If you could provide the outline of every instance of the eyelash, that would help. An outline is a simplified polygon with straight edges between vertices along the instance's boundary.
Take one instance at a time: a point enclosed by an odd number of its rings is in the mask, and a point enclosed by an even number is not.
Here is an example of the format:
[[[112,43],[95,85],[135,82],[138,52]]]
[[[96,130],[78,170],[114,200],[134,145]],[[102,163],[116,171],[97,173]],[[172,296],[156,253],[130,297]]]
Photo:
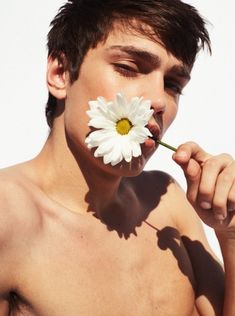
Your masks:
[[[165,89],[169,89],[169,90],[173,91],[173,93],[178,95],[182,95],[182,89],[181,85],[174,81],[169,80],[165,80]]]
[[[116,63],[112,65],[114,65],[114,70],[123,76],[127,78],[133,78],[137,77],[138,73],[138,71],[129,66],[125,64],[123,64]]]
[[[138,71],[134,69],[128,65],[119,63],[117,63],[113,64],[114,67],[115,68],[113,69],[121,75],[127,78],[136,78],[138,75]],[[167,89],[171,90],[173,94],[178,95],[182,95],[182,89],[181,85],[176,82],[172,79],[173,80],[166,79],[165,82],[165,89]]]

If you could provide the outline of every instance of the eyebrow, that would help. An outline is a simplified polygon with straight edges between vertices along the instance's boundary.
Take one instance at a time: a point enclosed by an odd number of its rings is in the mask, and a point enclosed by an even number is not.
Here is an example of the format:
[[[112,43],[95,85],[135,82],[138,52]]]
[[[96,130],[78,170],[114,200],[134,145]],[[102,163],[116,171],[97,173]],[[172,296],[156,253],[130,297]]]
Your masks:
[[[190,80],[191,78],[190,72],[186,66],[180,65],[176,65],[171,68],[170,73],[172,73],[178,77],[180,77],[187,80]]]
[[[112,46],[111,46],[106,49],[107,51],[114,50],[118,50],[122,52],[126,53],[135,58],[140,59],[141,59],[150,63],[156,68],[160,66],[161,62],[161,60],[159,56],[148,51],[140,49],[134,46],[129,45],[125,46],[119,45],[114,45]],[[183,79],[190,80],[191,76],[190,77],[190,72],[187,66],[185,65],[174,65],[169,71],[170,74],[183,78]]]
[[[159,66],[161,62],[159,57],[156,55],[148,51],[143,50],[135,47],[136,46],[129,46],[115,45],[108,48],[106,49],[109,50],[118,50],[122,52],[126,53],[136,58],[145,60],[146,61],[151,63],[156,67],[158,67]]]

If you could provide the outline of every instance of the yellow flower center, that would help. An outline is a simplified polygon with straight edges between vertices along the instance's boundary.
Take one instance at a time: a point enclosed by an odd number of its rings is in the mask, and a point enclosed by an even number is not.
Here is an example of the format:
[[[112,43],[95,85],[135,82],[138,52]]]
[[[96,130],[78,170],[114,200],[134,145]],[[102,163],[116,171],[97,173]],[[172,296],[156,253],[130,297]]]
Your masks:
[[[119,120],[116,125],[116,129],[119,134],[123,135],[127,135],[131,129],[132,127],[132,123],[126,118],[122,118],[124,119]]]

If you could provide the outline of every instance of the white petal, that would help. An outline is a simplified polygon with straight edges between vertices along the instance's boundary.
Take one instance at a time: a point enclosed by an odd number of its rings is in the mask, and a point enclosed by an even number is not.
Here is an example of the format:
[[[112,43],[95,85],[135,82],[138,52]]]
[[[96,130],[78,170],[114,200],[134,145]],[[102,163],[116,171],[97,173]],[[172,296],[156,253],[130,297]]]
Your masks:
[[[99,145],[94,154],[96,158],[97,157],[100,157],[104,155],[105,154],[109,153],[115,145],[113,141],[114,140],[109,140],[105,142],[103,142],[103,143]]]
[[[131,143],[127,140],[129,140],[129,137],[127,136],[122,136],[122,144],[121,142],[122,148],[121,147],[123,158],[128,162],[130,162],[132,157],[132,150]]]
[[[110,120],[114,120],[115,122],[115,117],[113,117],[113,115],[109,110],[109,108],[110,102],[108,102],[102,97],[98,97],[97,101],[98,100],[97,104],[94,105],[94,109],[90,112],[88,110],[88,114],[90,117],[94,117],[98,116],[106,118]]]
[[[141,102],[141,106],[145,107],[146,109],[150,109],[151,108],[151,104],[152,104],[151,100],[146,100],[142,99]]]
[[[115,100],[108,102],[104,97],[98,97],[96,101],[89,101],[90,110],[86,112],[90,118],[89,125],[100,130],[90,133],[85,142],[89,148],[97,147],[94,154],[96,158],[103,156],[103,160],[105,164],[109,163],[113,166],[117,164],[123,159],[129,163],[133,157],[137,157],[141,155],[141,148],[140,144],[144,142],[148,137],[152,136],[151,132],[145,127],[148,123],[153,113],[150,100],[144,100],[143,97],[133,97],[128,103],[123,93],[117,93]],[[116,130],[116,122],[123,118],[129,119],[133,126],[127,135],[119,135]]]
[[[112,167],[113,166],[117,164],[123,159],[122,155],[120,151],[120,148],[116,148],[116,147],[109,153],[105,154],[103,160],[105,164],[111,163]]]
[[[103,117],[105,116],[98,110],[89,110],[85,112],[87,113],[87,114],[92,120],[92,118]]]
[[[117,106],[113,107],[113,102],[107,102],[104,98],[100,97],[97,99],[99,100],[98,107],[95,109],[97,110],[92,112],[94,113],[88,113],[90,117],[95,117],[95,115],[98,116],[103,117],[114,122],[116,122],[119,118],[120,115],[117,112]],[[98,112],[100,113],[97,113]]]
[[[121,151],[120,152],[120,147],[119,143],[116,143],[115,147],[113,149],[111,153],[110,151],[110,153],[106,155],[105,160],[105,162],[110,162],[112,166],[114,166],[120,162],[121,160],[122,162],[123,157]]]
[[[90,133],[89,137],[90,137],[92,141],[99,141],[101,142],[107,139],[111,138],[115,136],[115,132],[111,130],[103,129],[95,131],[91,133]]]
[[[98,107],[99,105],[98,101],[94,100],[96,101],[89,101],[88,103],[91,111],[95,111]]]
[[[139,98],[137,97],[135,98],[133,98],[131,104],[129,111],[129,115],[131,116],[135,115],[134,116],[138,113],[139,105]]]
[[[116,123],[119,119],[119,117],[117,113],[113,111],[109,108],[107,114],[106,114],[108,119],[109,119]]]
[[[108,164],[112,161],[111,160],[112,153],[107,153],[109,154],[105,154],[103,157],[103,160],[104,164]]]
[[[118,112],[122,118],[126,117],[128,111],[127,110],[128,106],[127,108],[127,102],[123,94],[121,93],[117,93],[116,98],[116,102],[115,102],[118,109]]]
[[[104,118],[96,117],[98,118],[95,118],[91,119],[88,125],[89,126],[91,126],[95,128],[101,128],[106,129],[104,128],[110,129],[108,128],[113,128],[115,127],[115,123],[113,121],[109,120],[108,120]]]
[[[133,142],[132,143],[132,153],[133,157],[137,157],[141,155],[141,148],[139,143]]]
[[[116,158],[112,157],[111,165],[114,166],[121,162],[123,159],[123,157],[121,153],[119,153],[119,154]]]
[[[93,148],[92,143],[91,145],[90,140],[88,136],[85,140],[85,144],[86,143],[88,148],[90,149]]]
[[[151,137],[152,135],[148,128],[141,126],[133,126],[129,133],[132,135],[135,135],[133,134],[145,137],[149,137],[149,136]]]
[[[119,109],[117,105],[118,104],[113,103],[109,105],[109,112],[111,112],[113,116],[113,120],[116,122],[122,118],[123,118],[121,111],[119,111]]]
[[[88,145],[92,147],[90,148],[96,147],[100,145],[104,142],[115,137],[117,133],[113,131],[107,130],[97,130],[99,131],[95,131],[89,134],[90,135],[86,138],[85,143],[90,144]]]
[[[102,108],[100,109],[106,110],[107,108],[108,103],[106,99],[103,97],[98,97],[97,99],[99,108]]]
[[[135,116],[133,121],[135,125],[146,125],[150,119],[153,114],[154,111],[152,110],[146,110],[142,111],[142,108]]]
[[[116,102],[117,100],[118,104],[124,107],[126,107],[127,103],[126,99],[123,93],[119,92],[118,94],[117,92],[116,98]]]
[[[130,137],[131,141],[137,143],[141,144],[144,143],[147,138],[137,134],[133,134],[135,135],[130,135]]]

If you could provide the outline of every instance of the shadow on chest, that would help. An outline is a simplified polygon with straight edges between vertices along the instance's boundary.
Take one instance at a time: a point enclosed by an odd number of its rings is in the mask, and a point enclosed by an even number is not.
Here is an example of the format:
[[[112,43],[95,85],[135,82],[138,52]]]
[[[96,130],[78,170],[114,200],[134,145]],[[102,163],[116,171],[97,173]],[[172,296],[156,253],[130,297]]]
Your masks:
[[[114,306],[119,312],[112,315],[123,315],[129,311],[130,316],[132,311],[138,309],[137,316],[147,312],[150,315],[155,315],[154,311],[159,310],[159,315],[166,315],[166,309],[175,308],[187,300],[190,304],[194,301],[193,296],[193,278],[190,263],[184,248],[173,235],[160,235],[146,224],[137,236],[133,236],[128,239],[120,238],[117,233],[101,229],[94,230],[66,231],[54,231],[53,239],[51,234],[45,234],[39,244],[34,248],[22,279],[22,294],[36,309],[49,310],[56,309],[59,305],[61,310],[70,310],[70,314],[77,313],[84,315],[99,315],[91,308],[102,303],[102,311],[100,315],[107,315]],[[169,238],[177,243],[173,251]],[[173,293],[181,293],[176,299]]]

